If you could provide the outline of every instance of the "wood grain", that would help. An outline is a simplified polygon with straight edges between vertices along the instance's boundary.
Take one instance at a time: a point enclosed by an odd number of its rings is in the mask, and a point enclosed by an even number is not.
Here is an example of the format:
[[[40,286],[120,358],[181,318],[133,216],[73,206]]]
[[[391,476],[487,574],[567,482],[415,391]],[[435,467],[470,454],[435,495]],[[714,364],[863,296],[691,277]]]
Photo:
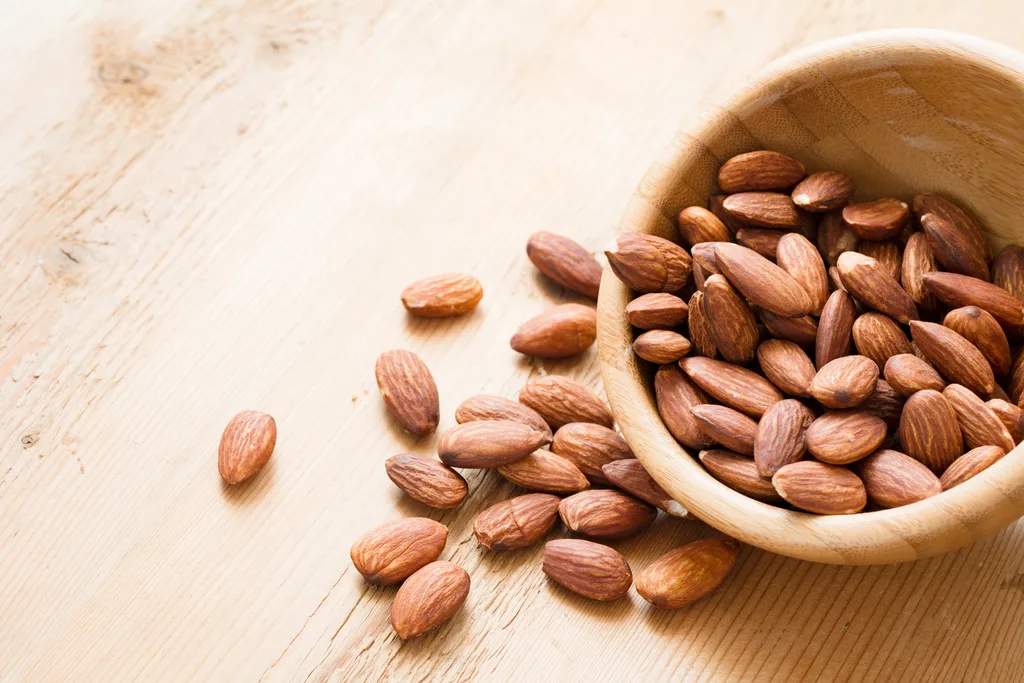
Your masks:
[[[8,104],[0,120],[0,431],[0,681],[294,681],[567,679],[1020,681],[1024,670],[1024,527],[1018,524],[963,551],[925,562],[877,568],[832,567],[791,560],[747,548],[723,590],[687,610],[651,610],[634,593],[617,604],[594,605],[551,586],[540,572],[540,550],[488,554],[471,537],[473,515],[514,491],[495,476],[469,475],[470,497],[459,511],[433,512],[403,497],[385,476],[384,460],[398,451],[431,452],[435,442],[398,432],[376,395],[372,361],[384,348],[407,347],[423,356],[439,381],[444,429],[461,399],[484,391],[511,397],[532,374],[563,371],[599,389],[595,352],[575,362],[533,363],[515,357],[505,342],[519,324],[555,302],[579,300],[537,277],[524,254],[525,238],[536,229],[564,232],[596,251],[608,240],[636,183],[673,133],[771,59],[808,42],[867,28],[924,24],[973,32],[1021,47],[1019,3],[833,1],[638,3],[619,0],[502,3],[446,0],[440,3],[261,0],[155,2],[59,0],[12,5],[0,26],[0,90]],[[369,587],[351,569],[347,549],[361,532],[387,519],[423,513],[451,527],[447,558],[469,570],[473,586],[464,610],[439,632],[402,646],[387,624],[393,590]],[[228,418],[245,407],[268,411],[279,423],[278,449],[265,470],[244,488],[224,489],[216,471],[217,441]],[[486,288],[479,310],[462,320],[424,321],[407,318],[398,295],[415,278],[451,271],[473,272]],[[662,552],[711,531],[700,523],[663,519],[638,539],[615,544],[639,570]]]

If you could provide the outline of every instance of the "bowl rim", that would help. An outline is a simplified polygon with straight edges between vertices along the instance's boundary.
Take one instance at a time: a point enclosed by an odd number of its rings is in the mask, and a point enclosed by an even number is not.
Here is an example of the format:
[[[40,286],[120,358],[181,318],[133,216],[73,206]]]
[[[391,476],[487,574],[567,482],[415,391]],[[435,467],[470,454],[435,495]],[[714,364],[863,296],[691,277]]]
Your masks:
[[[654,479],[695,516],[720,531],[759,548],[795,558],[835,564],[883,564],[913,560],[953,550],[994,533],[1024,514],[1024,444],[1017,447],[992,466],[963,484],[925,500],[898,508],[836,516],[820,516],[776,507],[742,495],[713,478],[690,452],[673,438],[664,425],[653,402],[651,387],[631,350],[633,333],[623,310],[632,292],[606,268],[602,279],[598,304],[598,354],[608,399],[624,437]],[[958,33],[927,29],[888,29],[835,38],[797,50],[767,65],[756,77],[740,86],[724,103],[699,116],[652,165],[632,195],[618,226],[618,233],[637,232],[637,227],[653,220],[674,226],[674,221],[645,192],[645,188],[665,185],[675,160],[681,159],[724,111],[742,110],[756,93],[796,69],[851,49],[883,49],[903,46],[951,51],[984,67],[1010,73],[1024,82],[1024,54],[992,41]]]

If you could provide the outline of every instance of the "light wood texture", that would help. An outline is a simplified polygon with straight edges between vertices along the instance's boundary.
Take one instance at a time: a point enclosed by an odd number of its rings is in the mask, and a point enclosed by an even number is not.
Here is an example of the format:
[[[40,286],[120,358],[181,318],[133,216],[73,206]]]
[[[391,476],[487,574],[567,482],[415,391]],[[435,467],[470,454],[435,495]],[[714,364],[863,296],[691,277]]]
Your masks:
[[[909,202],[918,192],[939,192],[968,206],[982,220],[994,245],[1024,241],[1020,218],[1024,211],[1024,75],[1024,54],[987,41],[936,31],[900,30],[861,34],[810,47],[779,60],[730,99],[687,130],[651,168],[635,192],[620,228],[673,237],[673,219],[686,205],[704,205],[715,190],[717,167],[734,154],[760,149],[776,149],[799,159],[812,171],[835,169],[855,178],[860,199],[891,195]],[[650,378],[630,351],[633,334],[624,310],[632,294],[608,271],[602,282],[599,316],[602,372],[619,425],[639,458],[670,494],[715,528],[764,549],[807,560],[845,564],[883,564],[927,557],[952,550],[993,533],[1024,514],[1024,448],[1018,448],[967,484],[910,506],[853,515],[820,516],[787,510],[746,497],[715,479],[673,439],[656,412]]]
[[[650,609],[634,594],[615,604],[590,604],[549,585],[539,570],[540,552],[484,553],[470,534],[474,514],[513,492],[496,478],[470,474],[471,495],[462,509],[436,514],[403,497],[384,475],[384,459],[401,450],[431,453],[434,439],[414,439],[394,429],[375,392],[372,362],[382,349],[403,346],[421,353],[438,380],[445,428],[459,400],[481,391],[512,396],[531,373],[564,371],[598,388],[595,352],[575,362],[535,364],[518,358],[505,345],[515,326],[556,301],[575,300],[533,274],[522,247],[533,229],[558,230],[597,250],[608,240],[637,181],[676,131],[772,59],[808,42],[867,28],[925,24],[973,32],[1020,46],[1024,7],[1007,1],[980,8],[958,1],[631,2],[626,0],[432,3],[253,0],[219,3],[54,1],[10,4],[0,25],[4,111],[0,124],[0,293],[0,426],[0,681],[26,681],[721,680],[1020,681],[1024,665],[1024,527],[1019,524],[962,551],[924,562],[876,568],[835,567],[796,561],[748,548],[722,590],[694,607],[670,613]],[[387,625],[394,590],[368,587],[350,567],[348,548],[360,532],[395,516],[423,514],[450,525],[452,536],[444,556],[469,570],[473,586],[463,611],[437,633],[403,646]],[[226,420],[243,407],[267,410],[278,420],[279,446],[267,469],[242,489],[222,489],[216,470],[217,443]],[[478,313],[456,321],[412,321],[398,301],[402,287],[418,277],[451,270],[475,273],[487,291]],[[616,544],[637,570],[684,541],[712,533],[704,524],[663,519],[641,537]]]

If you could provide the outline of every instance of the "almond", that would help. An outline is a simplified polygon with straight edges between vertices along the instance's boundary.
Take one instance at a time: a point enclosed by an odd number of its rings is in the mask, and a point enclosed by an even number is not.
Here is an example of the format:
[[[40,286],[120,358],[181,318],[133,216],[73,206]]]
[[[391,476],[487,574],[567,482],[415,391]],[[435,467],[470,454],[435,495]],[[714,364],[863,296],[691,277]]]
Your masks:
[[[531,426],[537,430],[551,433],[551,429],[544,420],[539,413],[520,402],[497,396],[481,394],[468,399],[458,406],[455,412],[455,416],[457,423],[461,424],[469,422],[485,420],[509,420],[526,424]]]
[[[816,366],[820,369],[830,362],[846,355],[850,352],[852,345],[852,327],[856,317],[856,310],[849,294],[843,291],[836,291],[831,294],[824,307],[819,321],[816,342]]]
[[[886,314],[903,324],[918,318],[918,313],[915,305],[909,294],[904,290],[886,268],[874,259],[855,252],[846,252],[837,259],[837,268],[845,289],[867,307]]]
[[[1024,347],[1018,353],[1011,368],[1010,379],[1008,386],[1010,400],[1017,403],[1020,408],[1021,399],[1024,398]]]
[[[935,298],[926,286],[923,277],[925,273],[937,270],[937,264],[926,236],[922,233],[913,233],[906,244],[901,265],[901,284],[919,309],[926,310],[931,310],[935,308],[936,304]]]
[[[991,267],[992,283],[1007,291],[1019,300],[1024,301],[1024,248],[1011,244],[1003,247],[993,262]]]
[[[709,275],[695,260],[692,265],[692,272],[694,287],[695,292],[703,292],[705,280]]]
[[[879,449],[857,464],[857,471],[864,484],[869,500],[877,507],[887,509],[903,506],[941,493],[942,487],[937,476],[924,465],[906,454],[891,449]]]
[[[224,482],[231,485],[240,484],[255,475],[266,463],[273,453],[276,444],[277,434],[276,422],[272,416],[259,411],[247,410],[236,414],[223,431],[219,446],[218,461],[218,470]]]
[[[656,401],[659,413],[666,427],[676,440],[690,448],[697,449],[710,447],[714,443],[705,436],[691,410],[695,406],[707,403],[707,398],[700,389],[695,386],[676,365],[667,365],[659,368],[654,381]]]
[[[610,267],[617,277],[632,289],[642,293],[653,292],[672,292],[680,290],[686,283],[691,274],[691,260],[685,249],[668,240],[651,235],[641,234],[619,234],[605,252],[608,258]]]
[[[533,493],[520,496],[495,504],[478,515],[473,526],[474,534],[481,545],[492,550],[512,550],[531,546],[538,542],[551,530],[558,518],[558,508],[561,501],[557,496],[543,493]]]
[[[1024,303],[1005,290],[989,282],[961,274],[940,272],[925,273],[922,278],[929,290],[940,300],[953,308],[974,305],[988,312],[1001,323],[1012,326],[1024,325]]]
[[[890,318],[883,314],[871,312],[863,314],[856,319],[852,327],[853,339],[858,353],[871,359],[876,363],[880,371],[884,369],[885,365],[889,358],[896,355],[912,353],[912,348],[909,340],[898,325]]]
[[[864,356],[854,355],[838,358],[828,363],[818,371],[811,385],[811,395],[827,407],[835,409],[850,408],[858,405],[868,398],[874,390],[879,374],[879,368],[872,360]]]
[[[650,475],[638,459],[633,458],[614,461],[604,465],[602,469],[606,479],[619,489],[675,517],[687,517],[687,511],[664,490]]]
[[[737,561],[740,545],[736,540],[725,537],[698,540],[665,553],[638,574],[636,581],[637,592],[647,601],[658,607],[674,609],[686,606],[710,594],[725,580]]]
[[[453,470],[436,460],[409,453],[403,453],[390,457],[385,464],[387,475],[398,488],[415,500],[431,507],[439,509],[450,509],[458,506],[468,494],[468,487],[465,479]]]
[[[519,393],[519,401],[536,411],[554,431],[569,422],[591,422],[608,427],[612,427],[613,419],[609,409],[603,401],[582,385],[566,377],[557,375],[551,375],[530,380]]]
[[[933,366],[948,380],[962,384],[979,394],[988,397],[994,389],[995,385],[992,369],[982,353],[976,346],[954,331],[941,325],[919,321],[915,321],[910,324],[912,338]]]
[[[761,369],[769,380],[786,394],[799,397],[809,397],[811,385],[816,374],[813,363],[803,350],[795,343],[779,339],[769,339],[758,345],[757,356]]]
[[[770,481],[761,477],[754,461],[747,457],[725,450],[702,450],[699,455],[701,461],[712,476],[727,486],[749,497],[765,502],[779,502],[781,498]]]
[[[754,455],[754,441],[757,434],[758,424],[742,413],[725,406],[708,404],[696,406],[691,409],[702,429],[709,438],[730,450],[749,456]]]
[[[813,244],[806,238],[796,233],[785,233],[779,241],[777,256],[778,265],[795,279],[809,296],[812,302],[811,314],[819,316],[829,295],[828,277],[823,261]]]
[[[810,316],[805,316],[797,318],[782,318],[768,311],[758,310],[757,315],[768,331],[775,337],[795,343],[801,346],[812,346],[815,342],[818,330],[818,322]]]
[[[562,500],[559,506],[559,514],[566,527],[573,531],[595,539],[614,539],[627,537],[639,533],[650,525],[658,514],[656,509],[632,497],[611,489],[595,489],[577,493]]]
[[[902,262],[901,248],[898,242],[892,241],[877,242],[873,241],[861,241],[858,246],[858,252],[866,256],[876,259],[892,276],[895,280],[899,281],[901,276]]]
[[[1003,457],[1006,453],[997,446],[983,446],[971,450],[956,459],[946,470],[942,475],[940,479],[942,490],[948,490],[964,482],[985,470]]]
[[[594,255],[570,238],[549,232],[540,231],[532,234],[528,240],[526,248],[528,258],[540,272],[556,283],[571,291],[596,299],[598,295],[602,269]]]
[[[542,449],[521,459],[498,468],[499,474],[511,483],[528,490],[560,494],[571,494],[590,488],[590,483],[576,465],[572,461]]]
[[[930,364],[911,353],[894,355],[888,359],[884,368],[885,380],[900,394],[907,397],[920,390],[929,389],[940,391],[945,388],[945,382],[938,373]]]
[[[691,254],[693,262],[699,265],[705,272],[707,276],[715,274],[722,274],[717,264],[717,259],[715,254],[715,250],[718,244],[723,242],[703,242],[694,245],[691,249]]]
[[[925,389],[915,393],[907,399],[903,409],[899,427],[899,439],[904,451],[927,466],[936,474],[940,474],[958,457],[963,453],[963,443],[956,412],[941,392]]]
[[[772,477],[772,483],[783,499],[799,509],[823,515],[848,514],[859,512],[866,506],[867,494],[863,483],[858,476],[844,468],[814,461],[800,461],[783,467]]]
[[[581,422],[567,424],[558,429],[551,445],[551,450],[571,462],[591,481],[596,483],[607,484],[601,467],[607,463],[622,459],[633,458],[633,454],[625,440],[615,431],[597,424]]]
[[[804,456],[807,447],[806,432],[808,428],[815,419],[814,414],[802,403],[792,398],[776,403],[768,409],[757,426],[754,454],[754,461],[760,476],[770,478],[783,466],[799,460]]]
[[[783,397],[775,387],[764,378],[749,370],[725,362],[699,357],[687,357],[679,361],[680,367],[700,388],[724,404],[750,416],[758,418],[774,403],[780,401]]]
[[[872,395],[857,408],[863,410],[883,420],[891,431],[898,428],[904,404],[904,398],[898,393],[883,379],[879,379]]]
[[[856,187],[852,178],[845,174],[833,171],[822,171],[811,175],[802,180],[793,190],[791,195],[794,202],[799,208],[814,212],[826,212],[841,208],[846,205],[856,192]]]
[[[408,286],[401,294],[402,303],[408,312],[416,316],[433,318],[463,315],[475,309],[483,295],[483,289],[478,279],[470,275],[453,273],[449,273],[420,280]]]
[[[425,363],[414,353],[404,350],[391,350],[383,353],[377,359],[375,368],[376,380],[384,402],[392,416],[407,430],[415,434],[422,435],[434,432],[439,422],[439,398],[437,388],[433,378]]]
[[[356,569],[369,582],[378,585],[393,585],[404,580],[421,568],[437,559],[445,547],[448,531],[444,525],[426,518],[405,518],[387,522],[367,532],[355,541],[350,552],[352,562]]]
[[[997,321],[987,312],[975,306],[967,306],[949,311],[943,321],[943,325],[955,331],[977,347],[989,363],[996,375],[1007,375],[1011,368],[1011,358],[1009,344],[1005,333]]]
[[[519,422],[483,420],[465,423],[449,429],[438,438],[437,450],[442,462],[450,467],[471,468],[486,468],[497,467],[519,460],[552,441],[549,433]]]
[[[759,340],[757,321],[751,308],[722,275],[712,275],[705,282],[703,304],[713,335],[716,349],[726,360],[739,364],[749,363],[754,358]]]
[[[858,237],[865,240],[882,241],[894,238],[902,231],[909,221],[910,208],[907,204],[897,199],[889,198],[883,198],[874,201],[850,204],[842,210],[842,219]]]
[[[677,296],[667,293],[648,293],[634,299],[626,306],[626,313],[630,324],[643,330],[656,329],[670,329],[682,324],[688,319],[688,308],[687,303]]]
[[[744,295],[752,304],[781,316],[791,318],[805,316],[814,308],[811,299],[796,280],[784,270],[753,251],[739,245],[720,243],[715,250],[717,262],[723,273],[732,285]]]
[[[732,237],[723,222],[710,211],[700,206],[690,206],[681,211],[678,218],[678,227],[684,242],[689,246],[704,242],[729,241]]]
[[[952,383],[943,390],[943,395],[955,411],[966,448],[971,449],[983,446],[998,446],[1007,452],[1013,449],[1015,443],[1009,432],[997,415],[975,394],[964,386]]]
[[[724,209],[724,201],[728,195],[724,194],[714,194],[709,197],[707,208],[724,224],[731,235],[735,235],[736,232],[743,227],[743,223],[732,216]]]
[[[848,292],[848,291],[843,283],[837,266],[831,266],[828,271],[830,282],[833,291],[839,291]],[[858,312],[861,312],[864,308],[860,302],[854,302]]]
[[[818,459],[833,465],[845,465],[865,457],[879,448],[885,440],[887,432],[887,426],[881,419],[863,410],[829,411],[813,421],[806,431],[807,449]]]
[[[992,399],[1000,399],[1008,402],[1010,399],[1008,395],[998,382],[989,398]]]
[[[716,358],[718,354],[713,329],[707,314],[705,297],[704,293],[697,291],[691,297],[689,303],[689,331],[694,353],[709,358]]]
[[[733,156],[720,167],[718,175],[718,184],[724,193],[746,192],[762,190],[785,190],[791,188],[804,178],[807,169],[798,161],[778,151],[761,150]]]
[[[934,214],[929,213],[921,216],[921,225],[936,260],[946,269],[952,272],[964,274],[984,280],[989,280],[990,274],[984,253],[968,236],[956,229],[953,225]]]
[[[650,330],[639,335],[635,340],[632,346],[634,351],[641,359],[658,364],[666,364],[676,361],[689,353],[691,346],[690,341],[680,334],[670,330]]]
[[[959,206],[950,200],[938,194],[926,193],[914,197],[913,202],[914,213],[920,218],[926,214],[931,213],[954,225],[960,232],[968,236],[980,251],[984,254],[986,259],[991,258],[991,248],[983,230],[977,222]]]
[[[632,574],[626,561],[616,550],[600,544],[580,539],[559,539],[546,543],[542,569],[549,578],[570,591],[587,598],[603,601],[615,600],[625,595],[632,583]]]
[[[775,260],[777,256],[779,243],[784,233],[778,230],[755,228],[743,228],[737,232],[735,238],[737,243],[756,252],[767,259]]]
[[[437,628],[453,616],[463,604],[469,592],[470,580],[468,573],[462,568],[450,562],[436,561],[424,567],[408,578],[395,595],[391,611],[391,622],[396,634],[403,640],[409,640]]]
[[[724,200],[723,207],[730,215],[746,225],[781,230],[796,229],[800,227],[804,219],[789,195],[781,193],[752,191],[732,194]]]
[[[525,355],[551,359],[563,358],[576,355],[584,351],[592,345],[596,339],[596,311],[591,307],[578,304],[563,304],[551,308],[522,324],[512,337],[509,343],[512,349]]]
[[[985,403],[996,415],[1005,426],[1013,441],[1016,444],[1020,443],[1024,434],[1024,411],[1017,406],[1003,399],[994,398]]]
[[[842,220],[841,211],[833,211],[824,216],[819,227],[817,244],[819,251],[827,264],[834,265],[841,254],[847,251],[855,251],[859,244],[859,238]]]

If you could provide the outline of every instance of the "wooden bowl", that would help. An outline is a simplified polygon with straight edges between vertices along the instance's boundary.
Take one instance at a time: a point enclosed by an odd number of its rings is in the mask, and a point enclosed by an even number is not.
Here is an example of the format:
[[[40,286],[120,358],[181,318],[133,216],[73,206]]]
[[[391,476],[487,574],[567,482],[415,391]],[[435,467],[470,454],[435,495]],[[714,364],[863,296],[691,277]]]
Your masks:
[[[810,172],[832,168],[855,178],[860,198],[895,196],[908,201],[917,193],[933,190],[955,199],[981,219],[995,248],[1013,240],[1024,244],[1024,55],[998,45],[962,35],[924,30],[896,30],[862,34],[827,42],[793,54],[771,65],[760,77],[689,129],[654,163],[631,198],[619,231],[649,233],[678,240],[676,217],[684,206],[703,205],[716,190],[716,172],[723,161],[739,153],[761,149],[779,150],[802,161]],[[641,366],[631,349],[633,333],[623,310],[633,294],[606,269],[599,299],[599,353],[607,395],[624,436],[652,476],[689,511],[718,530],[757,547],[788,556],[827,563],[876,564],[907,561],[953,550],[997,531],[1024,514],[1024,449],[1019,447],[983,473],[950,491],[905,507],[843,516],[819,516],[786,510],[753,500],[719,483],[668,433],[654,405],[651,366]]]

